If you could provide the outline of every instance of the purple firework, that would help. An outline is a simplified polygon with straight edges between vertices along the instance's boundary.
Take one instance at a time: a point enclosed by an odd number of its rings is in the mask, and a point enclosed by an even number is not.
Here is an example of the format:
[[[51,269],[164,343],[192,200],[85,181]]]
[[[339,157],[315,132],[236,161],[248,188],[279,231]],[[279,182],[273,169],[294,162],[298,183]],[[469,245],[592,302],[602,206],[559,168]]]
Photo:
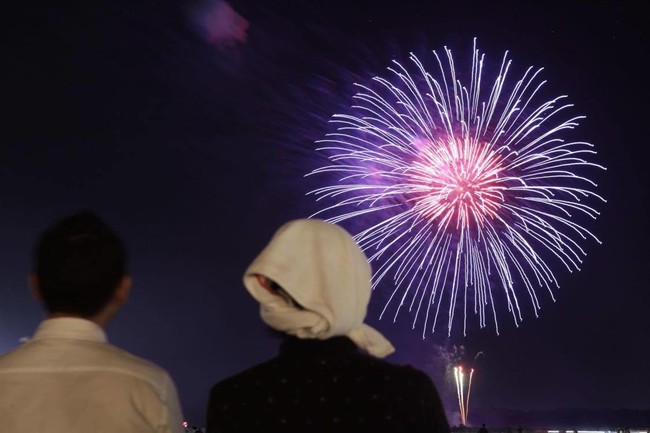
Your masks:
[[[564,140],[565,131],[573,129],[584,116],[565,117],[572,105],[565,102],[566,95],[538,102],[544,82],[539,79],[542,69],[528,68],[517,82],[507,81],[511,61],[505,52],[495,81],[486,87],[483,82],[484,55],[476,47],[475,40],[468,86],[460,81],[451,51],[445,47],[444,56],[433,51],[438,70],[430,73],[413,53],[406,67],[394,60],[387,77],[374,77],[369,84],[358,84],[351,111],[331,117],[336,129],[319,142],[318,151],[327,154],[330,163],[309,173],[326,177],[328,184],[311,191],[324,206],[316,215],[337,224],[350,219],[360,228],[354,237],[372,261],[379,262],[373,278],[373,289],[390,277],[393,288],[380,316],[394,306],[394,321],[405,305],[414,315],[412,328],[421,320],[423,337],[427,329],[434,333],[438,322],[446,319],[450,335],[456,311],[462,309],[463,333],[467,330],[468,308],[478,317],[480,327],[484,327],[490,314],[499,333],[495,300],[502,297],[516,326],[523,320],[519,297],[528,296],[536,316],[540,308],[537,290],[544,287],[554,300],[553,289],[560,285],[546,260],[553,256],[570,271],[578,270],[585,252],[579,243],[588,237],[601,242],[575,219],[577,213],[595,219],[599,213],[585,202],[604,199],[593,191],[596,184],[582,174],[586,167],[605,168],[588,160],[595,152],[591,143]]]

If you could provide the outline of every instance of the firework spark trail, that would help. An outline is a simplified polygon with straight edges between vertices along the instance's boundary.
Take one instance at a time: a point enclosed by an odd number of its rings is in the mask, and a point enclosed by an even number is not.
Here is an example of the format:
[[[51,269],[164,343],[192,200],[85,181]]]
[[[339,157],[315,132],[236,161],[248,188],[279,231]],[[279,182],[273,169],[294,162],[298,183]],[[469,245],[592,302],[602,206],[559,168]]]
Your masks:
[[[461,367],[454,367],[454,374],[457,391],[458,402],[459,406],[459,412],[461,419],[461,424],[465,426],[465,422],[464,407],[463,400],[461,396],[462,390],[462,372]]]
[[[462,366],[454,367],[454,374],[456,383],[457,393],[459,405],[459,410],[461,418],[461,425],[467,425],[467,421],[469,413],[469,406],[471,387],[474,370],[475,369],[471,369],[470,371],[466,393],[465,396],[465,376],[463,372]]]
[[[470,372],[468,383],[466,400],[464,409],[465,411],[465,423],[467,422],[467,418],[469,414],[469,408],[470,396],[472,381],[473,374],[475,369],[471,369]]]
[[[516,83],[508,85],[511,62],[506,51],[500,65],[498,75],[491,87],[486,87],[483,78],[484,57],[474,41],[469,88],[461,83],[451,51],[445,47],[444,57],[433,51],[439,69],[437,79],[414,54],[409,55],[415,71],[393,60],[389,78],[375,77],[369,85],[359,84],[350,113],[333,115],[331,122],[338,128],[320,141],[318,151],[327,154],[331,163],[308,174],[336,176],[336,182],[311,191],[319,202],[333,201],[315,214],[335,223],[358,219],[364,226],[354,237],[372,261],[380,263],[373,276],[373,290],[384,278],[392,278],[394,286],[380,317],[393,305],[395,322],[402,307],[415,312],[412,328],[423,315],[422,336],[429,327],[433,333],[441,315],[446,314],[449,335],[457,312],[462,308],[463,334],[467,331],[468,309],[478,316],[479,327],[487,326],[490,314],[498,335],[499,331],[495,301],[499,291],[516,326],[524,319],[519,297],[526,294],[536,317],[540,306],[536,288],[545,288],[554,301],[553,290],[560,285],[544,257],[550,253],[570,271],[578,270],[585,252],[578,243],[588,238],[601,242],[589,231],[573,220],[575,213],[594,219],[600,214],[584,200],[605,200],[594,192],[595,183],[580,173],[587,167],[605,168],[588,160],[595,152],[591,143],[562,139],[563,132],[574,129],[585,116],[574,116],[562,121],[561,116],[572,107],[563,95],[541,103],[536,102],[545,83],[539,79],[542,69],[528,68]],[[449,308],[441,308],[444,299]]]
[[[460,392],[459,399],[461,403],[462,409],[462,424],[466,426],[466,417],[467,415],[465,410],[464,399],[464,374],[461,367],[459,367],[460,387]]]
[[[469,405],[472,377],[475,369],[470,370],[466,397],[465,394],[465,382],[464,378],[465,376],[463,372],[462,366],[456,366],[454,369],[454,375],[456,386],[459,408],[459,412],[461,419],[461,424],[466,426],[469,412]]]

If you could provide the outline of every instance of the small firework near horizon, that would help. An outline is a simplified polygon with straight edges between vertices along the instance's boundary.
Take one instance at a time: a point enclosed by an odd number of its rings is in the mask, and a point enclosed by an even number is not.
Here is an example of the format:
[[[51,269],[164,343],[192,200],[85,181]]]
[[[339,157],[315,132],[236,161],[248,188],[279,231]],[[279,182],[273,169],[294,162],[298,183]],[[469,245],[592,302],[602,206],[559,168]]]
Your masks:
[[[473,368],[469,371],[467,386],[465,386],[465,375],[462,366],[454,366],[454,378],[456,386],[457,396],[459,408],[459,413],[461,420],[461,425],[466,426],[469,413],[469,406],[472,380],[474,372]]]
[[[316,196],[322,210],[311,216],[355,226],[354,238],[375,265],[372,289],[391,279],[391,288],[380,317],[392,309],[394,322],[405,307],[411,313],[413,329],[421,322],[423,337],[444,321],[450,336],[458,312],[465,336],[469,314],[476,316],[481,329],[491,322],[499,334],[497,304],[505,306],[516,327],[523,319],[523,297],[537,316],[541,307],[538,292],[543,290],[555,301],[553,290],[560,286],[551,266],[561,265],[571,272],[578,269],[586,253],[581,245],[587,238],[601,243],[582,223],[581,219],[595,219],[599,214],[593,203],[606,201],[594,191],[596,184],[587,177],[591,169],[606,169],[591,160],[595,154],[592,143],[569,140],[568,135],[585,116],[570,114],[573,107],[565,96],[543,99],[542,68],[529,68],[515,80],[510,77],[511,62],[506,51],[491,83],[486,83],[484,68],[485,55],[478,50],[474,41],[469,75],[456,70],[454,56],[446,46],[442,55],[433,50],[434,68],[429,68],[412,53],[404,65],[394,60],[385,77],[376,76],[366,84],[356,83],[357,90],[350,112],[335,114],[330,121],[336,129],[317,142],[319,151],[328,157],[329,163],[308,173],[326,184],[309,192]]]

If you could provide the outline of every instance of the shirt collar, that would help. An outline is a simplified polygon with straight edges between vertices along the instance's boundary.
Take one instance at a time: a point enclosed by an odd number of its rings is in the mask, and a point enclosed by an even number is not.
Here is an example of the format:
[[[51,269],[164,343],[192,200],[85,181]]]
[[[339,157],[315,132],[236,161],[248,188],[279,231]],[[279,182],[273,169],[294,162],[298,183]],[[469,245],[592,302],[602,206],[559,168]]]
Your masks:
[[[107,338],[103,329],[93,322],[82,318],[64,317],[60,318],[48,319],[41,322],[34,335],[33,340],[55,338],[62,339],[81,340],[98,342],[103,343],[107,342]]]

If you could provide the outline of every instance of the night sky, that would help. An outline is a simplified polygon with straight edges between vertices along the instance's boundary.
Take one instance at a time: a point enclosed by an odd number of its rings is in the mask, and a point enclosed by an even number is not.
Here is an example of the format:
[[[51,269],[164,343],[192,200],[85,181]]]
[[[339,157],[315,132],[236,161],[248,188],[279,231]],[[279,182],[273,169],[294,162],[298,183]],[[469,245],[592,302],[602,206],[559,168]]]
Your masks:
[[[471,50],[473,37],[491,61],[498,61],[507,49],[520,73],[529,65],[542,66],[550,93],[568,95],[577,113],[586,115],[576,135],[596,145],[597,159],[608,171],[593,173],[598,192],[608,199],[600,218],[588,226],[604,243],[584,242],[588,254],[580,272],[568,273],[557,261],[551,264],[561,285],[554,304],[542,290],[540,318],[527,311],[519,329],[502,316],[499,337],[491,327],[469,330],[467,337],[437,332],[423,340],[419,331],[411,331],[409,316],[378,320],[383,294],[373,296],[367,321],[391,338],[398,351],[387,359],[416,366],[431,375],[444,398],[451,421],[457,409],[445,359],[456,348],[461,360],[476,367],[471,404],[474,408],[548,409],[561,407],[650,409],[650,360],[648,194],[648,34],[640,6],[615,1],[543,2],[456,2],[410,1],[381,5],[371,1],[231,1],[243,21],[219,21],[203,26],[214,2],[86,1],[28,2],[7,12],[9,34],[3,38],[0,139],[0,352],[16,347],[20,338],[31,335],[43,313],[27,292],[26,277],[31,265],[31,249],[39,232],[54,219],[82,208],[95,210],[121,234],[127,244],[134,284],[131,300],[108,328],[110,342],[166,367],[176,381],[187,419],[201,425],[209,388],[217,381],[275,355],[278,343],[259,320],[258,307],[240,283],[243,272],[280,224],[318,210],[303,176],[321,163],[314,155],[314,141],[323,137],[329,116],[350,104],[351,82],[382,73],[391,60],[448,46],[459,56]]]

